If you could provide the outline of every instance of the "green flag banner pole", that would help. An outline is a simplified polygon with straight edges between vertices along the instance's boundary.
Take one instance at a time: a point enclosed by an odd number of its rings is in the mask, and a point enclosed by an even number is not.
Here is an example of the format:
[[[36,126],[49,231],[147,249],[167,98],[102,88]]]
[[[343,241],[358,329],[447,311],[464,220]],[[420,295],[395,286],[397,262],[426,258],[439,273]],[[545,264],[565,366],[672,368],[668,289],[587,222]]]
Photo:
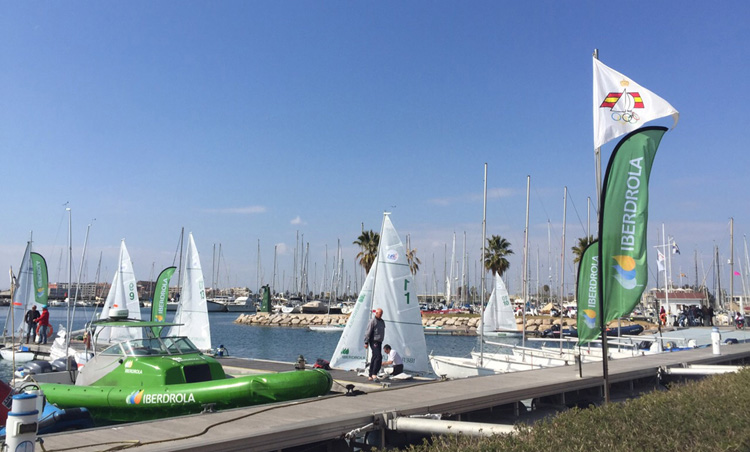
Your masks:
[[[169,282],[177,267],[171,266],[163,270],[157,278],[152,304],[151,321],[162,323],[166,321],[167,304],[169,296]],[[163,327],[152,327],[154,334],[158,337]]]
[[[579,346],[585,345],[598,337],[601,331],[599,327],[599,319],[600,315],[599,302],[598,280],[599,270],[599,246],[598,241],[594,241],[587,246],[582,254],[579,266],[577,280],[577,321],[578,343]]]
[[[653,162],[661,140],[668,128],[655,126],[641,128],[625,136],[617,145],[610,158],[603,182],[599,226],[599,277],[600,325],[602,336],[603,369],[605,401],[609,402],[606,323],[630,312],[640,300],[648,279],[646,253],[648,210],[648,183]]]
[[[48,278],[48,271],[46,262],[44,258],[41,254],[35,252],[31,252],[30,255],[32,267],[34,291],[35,295],[34,299],[36,303],[42,306],[47,306],[48,302],[49,289]]]

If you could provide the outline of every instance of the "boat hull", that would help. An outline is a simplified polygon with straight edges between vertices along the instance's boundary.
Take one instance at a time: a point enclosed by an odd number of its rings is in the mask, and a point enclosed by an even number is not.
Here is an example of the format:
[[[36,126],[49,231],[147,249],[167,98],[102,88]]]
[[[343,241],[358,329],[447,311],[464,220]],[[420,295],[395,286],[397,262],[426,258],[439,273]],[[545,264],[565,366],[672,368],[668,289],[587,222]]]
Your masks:
[[[139,387],[117,386],[83,386],[52,384],[41,384],[40,387],[47,397],[48,401],[61,408],[86,407],[92,415],[97,424],[148,420],[203,412],[206,404],[212,404],[215,409],[225,409],[320,396],[328,393],[332,385],[332,379],[329,373],[320,369],[238,377],[204,382],[159,386]]]

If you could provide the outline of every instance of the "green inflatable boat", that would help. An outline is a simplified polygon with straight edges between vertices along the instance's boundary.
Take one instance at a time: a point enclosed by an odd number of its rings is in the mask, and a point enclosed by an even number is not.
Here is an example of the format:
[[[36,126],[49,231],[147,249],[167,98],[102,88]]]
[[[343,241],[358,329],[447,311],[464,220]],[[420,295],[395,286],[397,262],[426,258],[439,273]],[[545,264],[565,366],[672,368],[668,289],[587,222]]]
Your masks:
[[[245,376],[234,378],[227,376],[218,360],[202,353],[185,337],[152,337],[125,341],[111,346],[96,355],[81,368],[74,384],[43,383],[39,385],[49,401],[61,408],[86,407],[98,424],[147,420],[196,413],[208,408],[217,410],[320,396],[329,393],[332,386],[332,379],[329,373],[321,369],[298,370],[286,372]],[[147,327],[151,322],[139,322],[142,326]]]

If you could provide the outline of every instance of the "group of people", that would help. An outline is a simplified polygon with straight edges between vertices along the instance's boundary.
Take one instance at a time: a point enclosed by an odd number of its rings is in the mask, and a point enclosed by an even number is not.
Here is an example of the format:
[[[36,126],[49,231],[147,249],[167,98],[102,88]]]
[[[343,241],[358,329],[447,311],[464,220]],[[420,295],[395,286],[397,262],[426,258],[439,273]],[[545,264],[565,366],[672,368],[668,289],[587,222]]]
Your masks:
[[[714,310],[712,306],[705,306],[699,307],[695,305],[688,306],[683,306],[682,310],[677,317],[674,324],[676,326],[713,326]],[[659,314],[659,323],[665,327],[667,324],[667,314],[664,306],[661,306]]]
[[[403,372],[403,361],[400,355],[387,344],[382,346],[385,336],[385,323],[382,318],[383,310],[379,308],[375,310],[375,315],[368,324],[364,337],[364,348],[371,350],[371,358],[368,375],[368,381],[378,380],[378,374],[383,366],[393,366],[392,377]],[[386,355],[386,361],[383,360],[383,351]]]
[[[48,308],[44,306],[41,313],[38,310],[36,305],[33,305],[31,309],[26,312],[25,317],[25,322],[27,325],[26,344],[29,344],[33,333],[34,337],[38,334],[40,337],[42,344],[47,344],[48,330],[50,326],[49,319],[49,313]]]

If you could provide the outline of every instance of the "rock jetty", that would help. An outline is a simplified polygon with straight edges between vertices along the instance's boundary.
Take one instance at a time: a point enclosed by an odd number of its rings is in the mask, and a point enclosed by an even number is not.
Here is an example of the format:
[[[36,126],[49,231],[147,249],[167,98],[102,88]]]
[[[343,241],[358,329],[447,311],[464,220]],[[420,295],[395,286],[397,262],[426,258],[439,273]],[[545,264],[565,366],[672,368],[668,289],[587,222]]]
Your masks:
[[[256,314],[241,314],[234,323],[261,326],[302,327],[346,324],[349,314],[310,314],[258,313]],[[422,325],[429,328],[438,328],[443,330],[460,332],[467,335],[477,334],[477,328],[482,325],[478,315],[457,315],[459,316],[435,314],[436,315],[422,315]],[[540,334],[554,325],[558,325],[562,322],[564,326],[576,327],[576,319],[564,319],[541,316],[527,318],[525,326],[526,332],[531,335]],[[519,316],[516,320],[517,327],[520,332],[523,327],[523,319]],[[628,325],[635,322],[623,321],[622,326]],[[609,326],[616,326],[617,322],[611,322]]]

